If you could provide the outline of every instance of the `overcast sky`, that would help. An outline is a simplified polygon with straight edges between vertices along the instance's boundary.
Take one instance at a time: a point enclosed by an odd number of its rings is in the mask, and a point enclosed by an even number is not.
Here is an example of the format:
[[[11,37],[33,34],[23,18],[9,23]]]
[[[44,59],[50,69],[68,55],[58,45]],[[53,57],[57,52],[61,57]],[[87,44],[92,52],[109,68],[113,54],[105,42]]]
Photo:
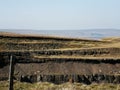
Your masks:
[[[70,30],[68,29],[73,30],[99,28],[111,28],[120,29],[120,0],[0,0],[0,29],[29,29],[48,30],[63,30],[65,29]]]

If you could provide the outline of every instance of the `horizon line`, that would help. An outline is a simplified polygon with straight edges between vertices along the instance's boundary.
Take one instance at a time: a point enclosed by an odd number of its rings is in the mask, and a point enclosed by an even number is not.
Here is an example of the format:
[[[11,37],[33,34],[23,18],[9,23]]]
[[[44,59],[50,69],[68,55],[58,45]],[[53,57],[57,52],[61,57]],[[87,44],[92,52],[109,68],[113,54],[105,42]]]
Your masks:
[[[40,30],[120,30],[119,28],[90,28],[86,29],[88,28],[78,29],[26,29],[22,28],[24,29],[20,28],[22,29],[16,28],[9,28],[11,29],[5,28],[0,28],[0,30],[37,30],[35,31]]]

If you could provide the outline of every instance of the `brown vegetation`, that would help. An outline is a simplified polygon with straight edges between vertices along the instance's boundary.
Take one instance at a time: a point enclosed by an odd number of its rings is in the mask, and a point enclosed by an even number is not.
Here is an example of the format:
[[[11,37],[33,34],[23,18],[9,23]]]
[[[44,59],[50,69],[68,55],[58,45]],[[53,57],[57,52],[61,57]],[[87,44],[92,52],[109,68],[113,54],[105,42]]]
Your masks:
[[[88,77],[94,78],[93,75],[98,75],[96,82],[103,82],[97,79],[102,75],[104,76],[109,75],[113,77],[112,79],[112,83],[119,79],[120,69],[120,38],[109,38],[101,40],[94,40],[70,38],[61,37],[45,36],[24,35],[17,34],[11,33],[0,33],[0,80],[6,80],[8,76],[9,56],[12,54],[15,60],[15,78],[20,80],[21,76],[27,77],[26,76],[30,77],[34,76],[34,74],[37,76],[44,75],[42,76],[48,75],[52,75],[51,77],[55,76],[57,81],[60,78],[55,75],[65,76],[64,75],[71,75],[78,76],[76,77],[83,75],[90,83],[94,82]],[[67,81],[65,80],[62,81],[62,77],[60,81],[65,82]],[[104,81],[108,82],[109,80],[104,79]],[[118,75],[117,80],[115,76],[115,75]],[[48,77],[45,81],[49,81]],[[119,83],[119,80],[115,82]],[[38,82],[41,79],[39,78]],[[32,80],[35,81],[35,80],[36,79]],[[55,81],[54,80],[50,80],[53,81]],[[82,79],[77,79],[80,80]],[[84,80],[83,81],[85,84]]]

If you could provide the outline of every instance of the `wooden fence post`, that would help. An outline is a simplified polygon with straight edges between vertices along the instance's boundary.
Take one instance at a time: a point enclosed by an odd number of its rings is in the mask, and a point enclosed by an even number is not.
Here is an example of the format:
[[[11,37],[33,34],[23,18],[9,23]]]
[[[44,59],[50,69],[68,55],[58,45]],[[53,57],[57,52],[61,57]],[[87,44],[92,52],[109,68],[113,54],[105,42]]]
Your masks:
[[[9,90],[13,90],[13,79],[14,69],[13,56],[11,54],[10,58],[10,62],[9,73]]]

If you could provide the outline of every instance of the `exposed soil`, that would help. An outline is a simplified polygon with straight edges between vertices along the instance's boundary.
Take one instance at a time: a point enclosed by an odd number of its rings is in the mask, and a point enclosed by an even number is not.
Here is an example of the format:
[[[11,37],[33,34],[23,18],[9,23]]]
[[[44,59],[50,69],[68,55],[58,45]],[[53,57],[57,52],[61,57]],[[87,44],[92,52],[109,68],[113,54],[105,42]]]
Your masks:
[[[63,83],[68,81],[71,79],[76,82],[82,82],[87,84],[91,84],[93,82],[102,83],[100,82],[109,83],[120,83],[120,44],[119,42],[120,38],[113,39],[95,40],[88,40],[71,38],[53,37],[27,35],[23,35],[6,33],[1,33],[0,36],[0,80],[7,80],[8,78],[9,66],[9,61],[10,55],[13,55],[14,65],[15,69],[14,74],[14,78],[17,80],[31,82],[35,82],[40,81],[47,82],[45,81],[56,83]]]

